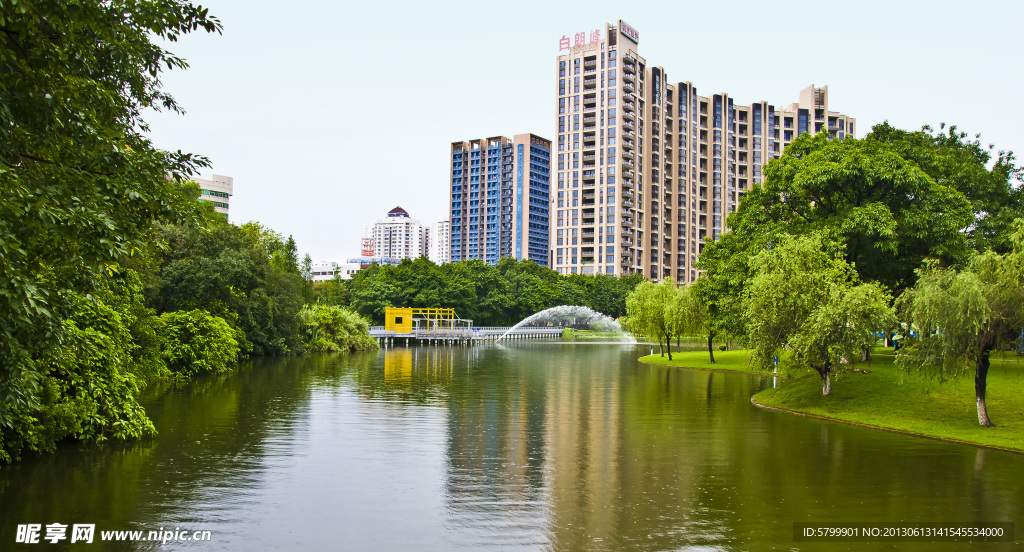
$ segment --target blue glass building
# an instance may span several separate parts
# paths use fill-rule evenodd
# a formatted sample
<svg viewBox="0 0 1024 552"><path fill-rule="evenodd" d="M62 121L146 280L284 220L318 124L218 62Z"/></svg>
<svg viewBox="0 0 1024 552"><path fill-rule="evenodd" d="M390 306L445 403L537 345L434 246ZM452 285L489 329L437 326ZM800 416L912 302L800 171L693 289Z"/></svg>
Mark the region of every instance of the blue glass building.
<svg viewBox="0 0 1024 552"><path fill-rule="evenodd" d="M450 192L450 249L452 262L470 259L480 259L493 266L501 257L512 257L521 260L529 259L545 267L549 267L549 226L551 141L532 134L520 134L511 139L501 136L452 143Z"/></svg>

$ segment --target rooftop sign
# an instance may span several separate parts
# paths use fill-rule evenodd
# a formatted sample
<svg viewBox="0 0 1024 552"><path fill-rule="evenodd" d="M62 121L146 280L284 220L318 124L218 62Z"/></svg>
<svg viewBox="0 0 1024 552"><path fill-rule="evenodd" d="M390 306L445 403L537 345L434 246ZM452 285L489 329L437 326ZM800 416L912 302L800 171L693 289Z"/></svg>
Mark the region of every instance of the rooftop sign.
<svg viewBox="0 0 1024 552"><path fill-rule="evenodd" d="M633 28L623 21L619 19L619 28L621 33L629 38L634 42L637 43L639 42L639 33Z"/></svg>
<svg viewBox="0 0 1024 552"><path fill-rule="evenodd" d="M599 29L595 29L589 33L585 32L574 33L574 41L564 34L560 41L560 47L559 51L565 50L572 51L576 51L595 48L601 39L601 34Z"/></svg>

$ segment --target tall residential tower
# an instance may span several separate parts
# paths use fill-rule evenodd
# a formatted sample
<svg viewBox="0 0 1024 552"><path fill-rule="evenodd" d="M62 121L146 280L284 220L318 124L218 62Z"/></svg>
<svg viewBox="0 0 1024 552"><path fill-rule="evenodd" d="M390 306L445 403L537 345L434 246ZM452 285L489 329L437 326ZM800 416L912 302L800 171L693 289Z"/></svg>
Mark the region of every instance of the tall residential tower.
<svg viewBox="0 0 1024 552"><path fill-rule="evenodd" d="M501 257L532 260L543 266L549 266L549 226L551 141L532 134L519 134L510 139L502 136L452 143L451 154L450 207L450 262L472 259L480 259L495 265Z"/></svg>
<svg viewBox="0 0 1024 552"><path fill-rule="evenodd" d="M617 26L607 24L604 29L562 37L557 65L557 106L556 175L552 182L552 268L562 273L602 273L619 275L638 272L656 281L669 277L683 283L697 279L696 260L707 242L716 239L725 229L724 220L751 186L761 182L762 167L800 134L825 132L837 139L854 136L855 119L829 110L827 87L809 87L800 93L800 101L781 109L765 102L737 106L727 93L699 96L691 81L670 82L664 68L649 65L638 53L639 33L621 20Z"/></svg>

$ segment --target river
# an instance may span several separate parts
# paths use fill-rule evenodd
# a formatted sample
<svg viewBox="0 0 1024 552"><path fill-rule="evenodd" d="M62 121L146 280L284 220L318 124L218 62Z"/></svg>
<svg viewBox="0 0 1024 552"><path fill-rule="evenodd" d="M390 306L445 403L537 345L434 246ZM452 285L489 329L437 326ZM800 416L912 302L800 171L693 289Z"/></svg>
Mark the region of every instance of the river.
<svg viewBox="0 0 1024 552"><path fill-rule="evenodd" d="M102 531L209 531L209 542L166 542L166 550L896 550L966 550L964 543L845 543L793 542L793 522L1024 522L1024 456L826 422L755 408L749 397L772 381L758 376L677 369L637 363L646 346L534 341L461 347L393 348L379 353L257 359L231 374L148 391L145 405L160 435L134 444L66 445L56 453L0 469L0 549L152 550L155 542L113 542L14 545L18 524L71 524L95 524L97 542ZM985 544L987 551L1016 544Z"/></svg>

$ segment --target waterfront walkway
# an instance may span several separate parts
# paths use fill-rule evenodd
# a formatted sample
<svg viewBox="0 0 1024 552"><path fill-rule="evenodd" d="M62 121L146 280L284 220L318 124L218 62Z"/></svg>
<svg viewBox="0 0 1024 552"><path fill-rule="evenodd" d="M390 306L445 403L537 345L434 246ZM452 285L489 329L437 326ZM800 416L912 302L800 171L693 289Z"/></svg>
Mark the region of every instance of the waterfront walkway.
<svg viewBox="0 0 1024 552"><path fill-rule="evenodd" d="M564 328L553 326L524 326L513 329L513 327L486 327L443 329L415 329L410 333L400 333L385 330L385 326L372 326L368 334L382 345L422 343L456 343L469 344L476 342L499 339L503 335L508 334L505 339L521 340L526 339L557 339L561 337Z"/></svg>

